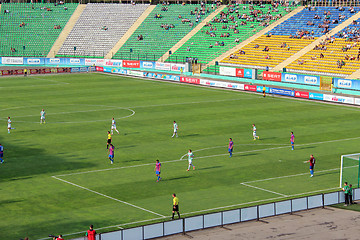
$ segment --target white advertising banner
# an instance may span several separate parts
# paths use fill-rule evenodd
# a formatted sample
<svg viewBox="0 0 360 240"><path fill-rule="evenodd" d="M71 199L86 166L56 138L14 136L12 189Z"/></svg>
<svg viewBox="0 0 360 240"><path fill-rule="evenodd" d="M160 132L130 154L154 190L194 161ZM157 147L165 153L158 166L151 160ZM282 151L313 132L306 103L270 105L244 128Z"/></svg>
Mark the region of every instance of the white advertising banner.
<svg viewBox="0 0 360 240"><path fill-rule="evenodd" d="M348 97L333 95L324 94L323 96L323 100L326 101L342 103L353 104L355 103L355 98L353 97Z"/></svg>
<svg viewBox="0 0 360 240"><path fill-rule="evenodd" d="M355 98L355 100L354 104L356 105L360 105L360 98Z"/></svg>
<svg viewBox="0 0 360 240"><path fill-rule="evenodd" d="M185 67L185 64L179 64L171 63L171 71L177 71L181 72L179 71L184 71Z"/></svg>
<svg viewBox="0 0 360 240"><path fill-rule="evenodd" d="M105 59L104 66L118 67L122 67L122 60L121 60Z"/></svg>
<svg viewBox="0 0 360 240"><path fill-rule="evenodd" d="M106 59L87 59L86 57L85 61L85 65L90 66L96 65L97 66L104 66L105 60Z"/></svg>
<svg viewBox="0 0 360 240"><path fill-rule="evenodd" d="M203 85L215 87L219 87L226 88L235 89L244 90L244 84L237 83L233 83L217 81L210 80L200 79L200 84Z"/></svg>
<svg viewBox="0 0 360 240"><path fill-rule="evenodd" d="M236 68L232 68L228 67L220 66L219 70L220 69L219 73L220 71L220 75L231 76L236 76Z"/></svg>
<svg viewBox="0 0 360 240"><path fill-rule="evenodd" d="M143 72L134 71L128 70L127 73L129 75L141 77L143 77Z"/></svg>
<svg viewBox="0 0 360 240"><path fill-rule="evenodd" d="M24 64L23 58L21 57L2 57L2 64L20 65Z"/></svg>
<svg viewBox="0 0 360 240"><path fill-rule="evenodd" d="M170 70L171 66L171 64L169 63L156 62L155 65L155 69L162 70Z"/></svg>

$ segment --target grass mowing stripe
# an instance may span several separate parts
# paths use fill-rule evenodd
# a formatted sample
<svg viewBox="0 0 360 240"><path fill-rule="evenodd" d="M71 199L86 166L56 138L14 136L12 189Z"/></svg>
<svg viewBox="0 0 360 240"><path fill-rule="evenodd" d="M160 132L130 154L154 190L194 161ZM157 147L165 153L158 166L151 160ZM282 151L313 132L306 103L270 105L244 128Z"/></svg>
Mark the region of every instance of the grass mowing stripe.
<svg viewBox="0 0 360 240"><path fill-rule="evenodd" d="M153 163L149 163L145 164L140 164L136 165L128 166L113 168L94 170L82 172L78 172L66 174L54 175L58 177L84 174L96 172L108 171L122 169L138 167L153 165ZM360 139L360 137L356 137L354 138L341 139L318 142L301 144L300 144L294 146L303 146L321 144L337 142L342 141L346 141ZM290 148L290 145L286 146L277 147L260 149L237 152L233 152L239 154L244 153L248 153L262 151L274 150L286 148ZM223 154L210 155L208 156L196 157L195 159L209 158L211 157L224 156L229 154L225 153ZM183 157L187 155L185 154L179 159L174 160L162 161L162 163L172 163L176 162L183 161ZM328 170L323 170L326 171L330 171L335 169L330 169ZM206 148L204 149L208 149L210 148ZM247 182L245 183L249 183L251 182ZM292 175L295 176L297 175ZM254 180L257 181L259 180Z"/></svg>
<svg viewBox="0 0 360 240"><path fill-rule="evenodd" d="M165 217L165 216L147 209L140 207L124 201L120 200L104 194L98 192L90 189L68 181L62 179L54 176L51 176L54 178L58 180L66 183L77 187L91 192L99 195L110 199L115 201L123 203L128 205L153 214L163 217Z"/></svg>

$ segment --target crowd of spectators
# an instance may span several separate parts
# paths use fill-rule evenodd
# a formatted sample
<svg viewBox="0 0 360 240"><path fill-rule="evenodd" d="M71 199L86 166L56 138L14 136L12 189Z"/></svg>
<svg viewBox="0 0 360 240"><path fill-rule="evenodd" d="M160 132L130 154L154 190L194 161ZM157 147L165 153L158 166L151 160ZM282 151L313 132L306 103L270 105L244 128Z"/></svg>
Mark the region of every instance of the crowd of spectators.
<svg viewBox="0 0 360 240"><path fill-rule="evenodd" d="M221 11L218 16L212 19L212 21L205 24L205 27L209 27L206 31L204 30L200 30L210 37L214 37L229 38L233 34L239 34L241 26L249 25L249 27L253 29L253 32L256 32L256 25L264 27L268 26L272 20L276 20L281 18L283 16L280 14L273 15L279 11L279 6L287 6L286 11L291 11L287 3L273 3L267 9L266 5L260 4L256 5L240 6L239 3L230 4L227 6L227 10ZM216 26L216 25L220 23L222 24L220 32ZM236 38L235 41L236 43L240 42L240 38ZM211 48L214 46L210 43L209 48ZM224 46L220 44L219 46Z"/></svg>

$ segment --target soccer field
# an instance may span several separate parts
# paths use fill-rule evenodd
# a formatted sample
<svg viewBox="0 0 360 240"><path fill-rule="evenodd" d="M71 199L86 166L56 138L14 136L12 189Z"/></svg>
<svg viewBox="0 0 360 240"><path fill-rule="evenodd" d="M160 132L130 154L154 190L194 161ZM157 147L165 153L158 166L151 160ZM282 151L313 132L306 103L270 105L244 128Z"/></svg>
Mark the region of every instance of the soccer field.
<svg viewBox="0 0 360 240"><path fill-rule="evenodd" d="M0 214L0 239L19 239L27 236L31 239L43 239L49 234L69 234L85 231L91 223L101 232L133 226L142 221L146 223L171 218L172 193L176 193L180 201L180 213L185 216L251 205L319 192L334 191L339 187L340 155L359 152L360 137L358 121L360 114L359 108L268 96L264 98L257 94L139 79L97 73L81 74L0 78L1 105L0 110L1 127L0 142L4 147L4 164L0 165ZM111 117L115 117L120 134L114 133L115 161L111 166L106 147L107 131L111 129ZM196 170L186 171L188 164L186 154L190 147L195 154L194 163ZM154 170L156 158L162 163L162 180L157 184ZM308 160L311 153L316 157L315 176L310 179ZM227 152L227 146L230 136L234 142L234 153L231 159ZM171 138L174 119L179 125L179 138ZM252 123L255 123L260 140L252 141ZM39 124L41 108L46 110L46 124ZM6 122L9 115L12 120L13 130L7 135ZM295 136L295 151L291 151L290 137L291 130Z"/></svg>

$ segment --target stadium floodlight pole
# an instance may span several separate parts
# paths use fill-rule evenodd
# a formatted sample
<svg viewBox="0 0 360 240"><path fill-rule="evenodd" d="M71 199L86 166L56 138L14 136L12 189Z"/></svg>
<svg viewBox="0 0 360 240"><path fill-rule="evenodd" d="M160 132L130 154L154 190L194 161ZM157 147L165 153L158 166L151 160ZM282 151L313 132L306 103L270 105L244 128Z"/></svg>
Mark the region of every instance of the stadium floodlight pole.
<svg viewBox="0 0 360 240"><path fill-rule="evenodd" d="M341 157L341 161L340 165L341 163L340 167L341 171L340 172L340 182L339 186L341 189L342 185L342 179L343 175L342 177L343 173L342 174L343 170L342 172L343 164L343 154Z"/></svg>

